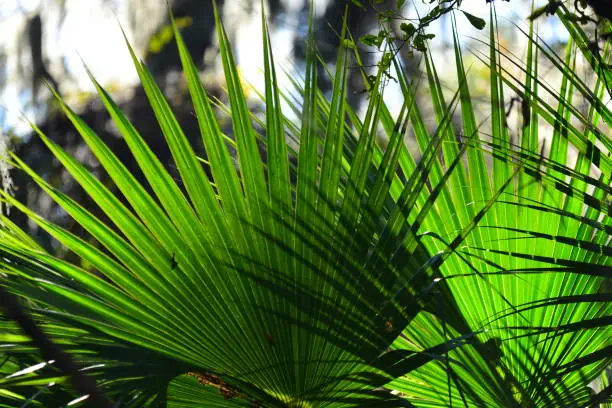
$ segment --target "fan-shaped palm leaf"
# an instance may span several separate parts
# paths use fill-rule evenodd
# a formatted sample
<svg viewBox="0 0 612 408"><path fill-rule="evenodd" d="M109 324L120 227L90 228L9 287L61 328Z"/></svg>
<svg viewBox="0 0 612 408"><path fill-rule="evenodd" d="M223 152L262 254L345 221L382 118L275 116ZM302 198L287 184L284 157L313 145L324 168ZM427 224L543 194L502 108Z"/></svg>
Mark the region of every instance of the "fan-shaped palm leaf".
<svg viewBox="0 0 612 408"><path fill-rule="evenodd" d="M490 22L489 55L479 55L490 68L491 96L490 136L477 123L457 33L454 29L458 90L448 102L430 54L423 56L437 126L430 132L416 101L417 83L407 83L398 60L393 61L405 100L398 118L393 118L383 100L384 78L379 70L369 96L366 114L361 119L346 102L347 59L354 50L351 40L340 42L330 101L318 90L315 44L309 39L304 83L293 82L303 98L298 103L280 93L265 22L263 29L266 116L262 121L250 113L226 35L217 15L217 30L229 99L233 137L223 134L196 69L176 28L175 35L205 150L197 153L189 144L170 107L145 66L134 57L134 63L181 178L177 183L104 89L91 77L100 97L143 173L143 180L130 173L100 138L60 99L61 106L115 185L115 192L98 180L82 165L36 128L41 138L110 221L106 223L36 174L18 157L10 158L96 240L96 245L48 222L6 193L1 197L93 267L89 271L47 253L4 217L0 245L1 285L22 299L24 307L52 340L77 360L101 391L119 406L291 406L582 406L592 398L586 386L609 364L609 296L602 284L609 275L610 140L603 129L612 116L602 99L606 75L598 75L594 91L572 72L577 50L570 42L565 60L559 58L530 31L528 57L523 65L498 46L494 13ZM86 396L76 395L67 377L41 356L14 322L0 320L2 344L0 405L38 406L87 403ZM509 88L524 101L520 144L511 143L503 102ZM552 60L564 79L559 91L553 90L537 75L538 54ZM544 150L539 135L542 120L553 127L549 154ZM419 153L411 155L403 139L409 129L415 136ZM301 117L297 125L282 115L283 100ZM586 116L571 105L575 95L585 99L590 108ZM575 39L584 33L559 10L559 14ZM557 107L541 97L542 90L553 93ZM506 69L517 64L526 80ZM571 149L577 152L576 165L568 166ZM594 65L591 50L577 43ZM387 138L384 146L377 141L381 128Z"/></svg>

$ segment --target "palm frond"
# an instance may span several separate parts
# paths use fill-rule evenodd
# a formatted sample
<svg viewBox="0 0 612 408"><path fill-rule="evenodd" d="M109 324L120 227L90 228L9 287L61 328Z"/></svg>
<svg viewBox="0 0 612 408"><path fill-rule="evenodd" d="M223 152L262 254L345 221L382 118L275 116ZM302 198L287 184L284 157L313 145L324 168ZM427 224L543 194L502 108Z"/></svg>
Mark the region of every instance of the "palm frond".
<svg viewBox="0 0 612 408"><path fill-rule="evenodd" d="M361 118L347 102L347 62L355 48L343 24L330 100L317 87L317 55L311 17L304 79L292 78L299 101L280 91L267 26L262 16L266 116L261 121L249 111L227 36L215 8L217 31L228 93L232 135L224 135L214 115L218 102L209 99L177 27L173 25L185 76L201 132L204 152L192 148L166 99L143 63L129 51L181 179L175 180L103 87L90 75L100 97L144 177L132 175L98 135L59 98L59 104L115 185L110 189L35 126L34 130L107 218L107 223L38 175L17 156L9 159L73 218L95 240L94 244L41 217L1 190L0 197L91 266L89 270L47 253L6 217L0 218L0 285L16 296L47 335L77 361L83 371L116 406L136 407L247 406L293 407L396 406L578 406L606 399L609 385L593 397L588 387L609 366L609 326L610 210L610 142L605 129L612 115L602 100L609 79L591 55L585 56L595 69L595 88L573 73L578 52L587 53L581 29L560 11L560 17L574 38L562 59L537 38L532 25L528 33L528 57L523 64L499 45L495 12L491 11L488 53L475 53L490 69L490 135L479 125L454 18L453 47L458 87L448 102L433 57L427 52L423 59L436 125L430 130L421 109L420 80L408 81L397 58L392 65L405 100L396 119L383 99L385 84L382 64L374 76L365 113ZM43 357L15 323L1 317L0 406L49 406L88 403L69 383L70 376L49 364L37 366ZM511 142L503 98L510 89L523 103L519 143ZM538 75L538 57L548 58L563 77L558 92ZM548 149L544 149L541 123L551 124ZM586 115L576 109L572 101L580 96L589 105ZM418 145L413 155L403 139L409 131ZM285 106L301 114L297 123L282 113ZM299 147L287 142L288 135L298 139ZM554 95L554 103L543 97L543 91Z"/></svg>

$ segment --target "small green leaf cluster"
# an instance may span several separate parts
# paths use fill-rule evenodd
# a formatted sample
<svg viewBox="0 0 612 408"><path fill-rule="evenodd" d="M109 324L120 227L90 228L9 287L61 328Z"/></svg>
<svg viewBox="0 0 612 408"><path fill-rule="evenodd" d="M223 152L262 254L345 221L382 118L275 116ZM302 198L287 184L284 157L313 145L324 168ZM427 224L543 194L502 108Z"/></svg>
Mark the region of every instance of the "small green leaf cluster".
<svg viewBox="0 0 612 408"><path fill-rule="evenodd" d="M429 34L425 33L425 29L432 23L444 15L454 10L460 10L474 27L481 30L485 27L485 20L459 9L461 5L461 0L435 0L429 1L430 4L436 1L439 2L426 15L417 19L409 23L408 20L401 15L401 11L406 2L405 0L397 0L395 10L378 10L375 5L382 2L374 0L371 4L372 9L377 13L378 18L381 28L377 35L370 34L362 36L360 40L363 44L380 48L385 40L403 40L407 45L412 46L418 50L423 52L427 49L424 46L424 41L434 38ZM403 33L401 38L395 38L390 33L394 31L389 25L398 19L404 20L400 25L400 29ZM351 0L361 8L366 9L362 2L355 0Z"/></svg>

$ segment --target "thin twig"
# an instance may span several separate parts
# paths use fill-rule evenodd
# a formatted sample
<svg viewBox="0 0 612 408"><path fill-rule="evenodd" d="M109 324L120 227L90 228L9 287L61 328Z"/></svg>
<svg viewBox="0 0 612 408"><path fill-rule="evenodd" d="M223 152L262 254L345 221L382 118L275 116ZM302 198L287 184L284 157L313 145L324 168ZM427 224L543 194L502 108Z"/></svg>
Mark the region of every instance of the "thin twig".
<svg viewBox="0 0 612 408"><path fill-rule="evenodd" d="M35 346L40 349L45 360L54 360L56 367L65 374L70 377L72 384L77 393L84 395L89 395L87 406L93 408L112 408L112 403L97 389L95 381L83 373L70 355L65 352L49 338L29 315L19 302L17 297L7 291L4 287L0 285L0 305L6 312L7 317L15 321L21 328L25 334L31 338Z"/></svg>

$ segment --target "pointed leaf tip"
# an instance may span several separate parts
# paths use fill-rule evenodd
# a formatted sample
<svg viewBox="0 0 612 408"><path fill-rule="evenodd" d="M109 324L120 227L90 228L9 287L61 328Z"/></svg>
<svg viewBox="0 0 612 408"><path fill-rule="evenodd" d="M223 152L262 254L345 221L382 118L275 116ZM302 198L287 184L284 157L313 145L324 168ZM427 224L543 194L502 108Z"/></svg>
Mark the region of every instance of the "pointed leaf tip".
<svg viewBox="0 0 612 408"><path fill-rule="evenodd" d="M485 27L486 23L485 23L484 19L475 16L471 14L464 11L462 11L462 12L473 26L479 30L481 30Z"/></svg>

